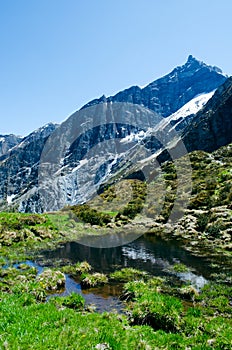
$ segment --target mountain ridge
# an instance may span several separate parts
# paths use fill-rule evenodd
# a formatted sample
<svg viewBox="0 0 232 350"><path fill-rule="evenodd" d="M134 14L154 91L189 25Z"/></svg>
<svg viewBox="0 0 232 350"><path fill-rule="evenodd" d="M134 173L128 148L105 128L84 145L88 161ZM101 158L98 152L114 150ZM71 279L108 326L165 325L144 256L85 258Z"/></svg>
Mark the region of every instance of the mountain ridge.
<svg viewBox="0 0 232 350"><path fill-rule="evenodd" d="M104 95L98 99L94 99L81 108L85 108L104 102L127 102L142 105L165 117L175 112L197 95L197 94L210 92L215 89L224 82L227 78L218 67L208 65L198 60L191 55L189 55L187 62L181 66L176 67L169 73L160 78L157 79L142 88L138 86L132 86L121 91L112 96L107 97ZM179 79L181 79L183 87L181 89L178 85ZM207 87L203 82L207 80Z"/></svg>
<svg viewBox="0 0 232 350"><path fill-rule="evenodd" d="M96 169L94 186L101 185L102 181L106 182L115 173L129 169L129 164L133 159L133 152L138 154L141 144L151 155L162 147L161 143L154 135L144 132L142 123L146 123L145 131L157 125L161 128L163 120L169 122L161 132L164 142L172 139L173 135L179 136L184 128L184 134L196 115L185 115L176 120L167 118L179 105L180 109L198 96L204 94L211 93L219 87L219 91L224 91L221 85L227 80L219 68L206 65L190 56L184 65L174 68L171 73L149 84L142 89L135 86L120 92L113 97L103 97L90 102L59 126L49 123L20 140L16 145L6 151L0 158L0 174L1 178L0 195L0 207L16 206L22 211L43 212L43 203L39 198L39 173L43 167L43 161L48 162L44 153L64 153L57 164L56 185L53 184L52 176L48 178L48 188L52 191L52 187L56 186L61 191L57 198L50 196L49 201L55 203L52 207L47 206L45 210L54 210L59 209L68 202L70 204L75 204L87 199L86 194L93 192L94 187L89 191L90 183L86 182L86 175L83 167L86 163L85 155L105 140L114 140L116 155L107 147L98 148L102 156L96 158L102 162ZM83 128L83 134L69 144L68 135L74 138ZM119 122L122 107L126 118ZM106 124L111 114L115 124ZM90 128L98 121L100 127ZM92 162L96 154L87 160ZM144 96L140 95L139 91L145 91ZM110 106L114 102L114 112ZM52 148L47 150L50 142ZM54 163L54 159L50 158L50 162ZM149 104L153 109L147 109ZM136 124L139 120L140 127ZM124 142L117 141L121 138ZM82 182L85 186L81 187ZM119 118L114 116L118 114Z"/></svg>

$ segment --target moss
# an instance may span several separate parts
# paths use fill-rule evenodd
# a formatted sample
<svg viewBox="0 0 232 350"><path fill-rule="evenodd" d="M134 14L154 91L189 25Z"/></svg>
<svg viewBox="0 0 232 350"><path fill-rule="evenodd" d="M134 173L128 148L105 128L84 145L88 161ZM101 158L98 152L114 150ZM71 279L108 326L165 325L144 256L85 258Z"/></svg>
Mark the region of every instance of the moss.
<svg viewBox="0 0 232 350"><path fill-rule="evenodd" d="M130 321L134 324L147 324L151 326L156 330L160 329L166 331L176 332L179 328L180 325L181 313L183 309L182 303L176 298L169 296L163 295L159 293L151 291L147 291L147 292L140 296L136 298L136 301L129 305Z"/></svg>
<svg viewBox="0 0 232 350"><path fill-rule="evenodd" d="M203 233L206 228L209 221L209 215L207 214L200 214L197 219L197 227L199 231L200 229L201 233L202 231Z"/></svg>
<svg viewBox="0 0 232 350"><path fill-rule="evenodd" d="M126 283L123 288L123 292L121 298L127 300L133 300L141 296L148 291L154 291L156 292L162 290L164 286L165 281L163 278L159 277L151 277L153 278L149 278L146 282L143 280L139 280L131 281Z"/></svg>
<svg viewBox="0 0 232 350"><path fill-rule="evenodd" d="M98 212L96 209L92 209L89 205L85 204L81 204L83 205L77 205L70 207L70 208L77 217L81 220L92 225L96 225L103 226L111 222L111 216L107 214L102 212Z"/></svg>
<svg viewBox="0 0 232 350"><path fill-rule="evenodd" d="M132 268L123 268L123 269L116 271L110 274L110 279L122 282L126 282L135 280L140 279L147 279L148 277L148 273L144 271L142 271Z"/></svg>
<svg viewBox="0 0 232 350"><path fill-rule="evenodd" d="M185 265L181 263L175 263L172 267L172 269L176 272L181 272L179 273L187 272L189 271L188 267Z"/></svg>

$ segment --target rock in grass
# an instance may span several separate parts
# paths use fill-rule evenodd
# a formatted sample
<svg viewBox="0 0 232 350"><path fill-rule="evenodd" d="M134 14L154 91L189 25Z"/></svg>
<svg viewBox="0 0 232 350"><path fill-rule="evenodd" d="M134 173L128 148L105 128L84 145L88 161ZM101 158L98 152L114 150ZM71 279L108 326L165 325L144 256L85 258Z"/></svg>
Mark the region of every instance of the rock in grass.
<svg viewBox="0 0 232 350"><path fill-rule="evenodd" d="M194 300L196 296L200 295L199 294L197 290L191 285L187 286L183 286L176 291L178 291L178 295L183 299L188 300Z"/></svg>

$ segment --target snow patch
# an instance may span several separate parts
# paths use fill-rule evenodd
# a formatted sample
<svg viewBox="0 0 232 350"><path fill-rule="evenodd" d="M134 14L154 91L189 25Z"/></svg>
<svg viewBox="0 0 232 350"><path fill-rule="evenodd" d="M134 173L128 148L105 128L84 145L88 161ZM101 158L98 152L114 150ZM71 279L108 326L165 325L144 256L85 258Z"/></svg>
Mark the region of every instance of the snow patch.
<svg viewBox="0 0 232 350"><path fill-rule="evenodd" d="M183 119L192 114L196 114L199 110L203 108L203 107L209 100L214 94L216 90L213 90L212 92L200 94L196 96L177 111L166 118L164 118L158 126L160 127L158 128L164 128L173 121L177 121L173 127L173 128L168 131L170 131L178 125Z"/></svg>
<svg viewBox="0 0 232 350"><path fill-rule="evenodd" d="M123 137L120 141L121 143L134 142L138 142L144 138L145 136L145 131L142 130L137 133L131 133L124 138Z"/></svg>
<svg viewBox="0 0 232 350"><path fill-rule="evenodd" d="M80 160L78 166L72 169L72 173L76 171L80 168L87 163L88 163L88 159L82 159L84 160Z"/></svg>
<svg viewBox="0 0 232 350"><path fill-rule="evenodd" d="M16 195L12 194L13 195L7 196L7 203L10 204L11 204Z"/></svg>
<svg viewBox="0 0 232 350"><path fill-rule="evenodd" d="M169 118L172 120L177 120L181 117L185 117L191 114L196 114L208 101L213 95L215 92L215 90L209 93L206 93L198 95L182 107L179 110L168 117Z"/></svg>

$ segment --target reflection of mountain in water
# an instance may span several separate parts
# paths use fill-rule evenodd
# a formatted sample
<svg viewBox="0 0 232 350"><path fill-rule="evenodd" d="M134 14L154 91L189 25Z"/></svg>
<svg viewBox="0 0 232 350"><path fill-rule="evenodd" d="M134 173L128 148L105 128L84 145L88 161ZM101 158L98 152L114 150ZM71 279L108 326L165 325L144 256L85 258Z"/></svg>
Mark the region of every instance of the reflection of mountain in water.
<svg viewBox="0 0 232 350"><path fill-rule="evenodd" d="M131 267L147 271L153 275L163 275L170 274L170 266L179 261L197 271L205 277L209 276L210 269L205 260L202 258L195 257L181 248L174 242L166 242L159 239L142 237L127 245L110 248L97 248L85 246L75 242L67 243L64 246L53 251L47 251L42 254L49 260L58 259L62 259L74 262L87 260L90 263L94 270L99 272L108 273L124 267ZM193 274L188 276L193 278L196 274ZM187 279L187 275L183 276L182 277Z"/></svg>

